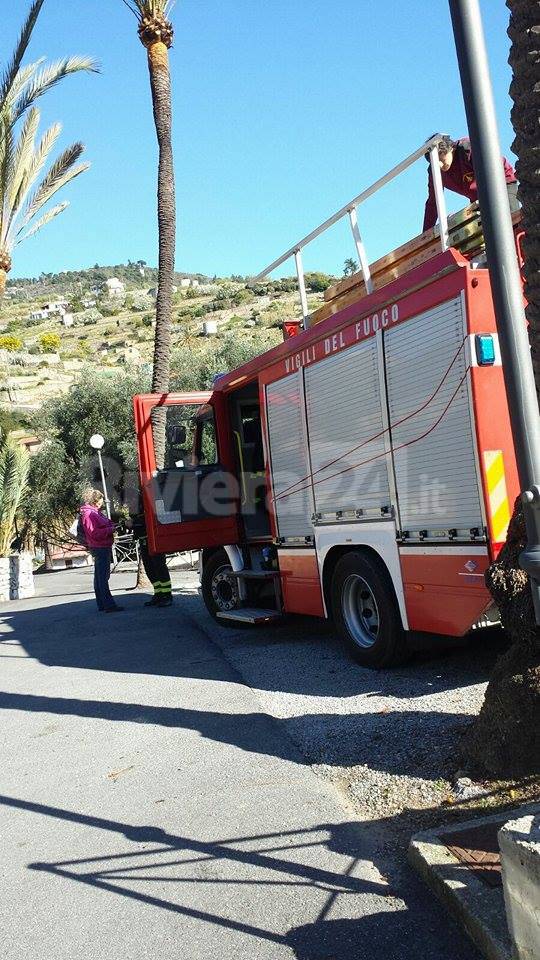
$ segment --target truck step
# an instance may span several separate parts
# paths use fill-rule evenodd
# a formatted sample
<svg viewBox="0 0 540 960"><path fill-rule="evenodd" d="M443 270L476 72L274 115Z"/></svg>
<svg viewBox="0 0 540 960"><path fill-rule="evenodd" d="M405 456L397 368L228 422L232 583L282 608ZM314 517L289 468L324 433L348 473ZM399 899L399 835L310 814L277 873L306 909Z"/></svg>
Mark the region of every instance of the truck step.
<svg viewBox="0 0 540 960"><path fill-rule="evenodd" d="M255 624L262 624L282 619L283 615L278 611L270 609L252 608L240 608L235 610L220 612L216 614L218 619Z"/></svg>
<svg viewBox="0 0 540 960"><path fill-rule="evenodd" d="M280 573L277 571L263 571L243 570L245 571L233 572L227 575L239 579L250 579L261 580L268 579L266 580L280 578Z"/></svg>

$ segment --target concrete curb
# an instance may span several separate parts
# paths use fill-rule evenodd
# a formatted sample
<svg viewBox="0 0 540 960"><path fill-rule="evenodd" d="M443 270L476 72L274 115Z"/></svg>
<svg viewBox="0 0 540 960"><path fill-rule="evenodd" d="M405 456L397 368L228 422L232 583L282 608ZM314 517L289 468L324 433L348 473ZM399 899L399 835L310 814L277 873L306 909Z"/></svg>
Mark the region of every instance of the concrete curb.
<svg viewBox="0 0 540 960"><path fill-rule="evenodd" d="M489 887L451 853L445 845L444 839L450 839L453 834L467 828L500 821L502 813L491 815L416 834L411 840L408 852L409 861L437 896L457 920L488 960L512 960L512 944L507 924L502 886L498 888ZM539 804L529 804L503 813L509 821L525 815L540 812Z"/></svg>

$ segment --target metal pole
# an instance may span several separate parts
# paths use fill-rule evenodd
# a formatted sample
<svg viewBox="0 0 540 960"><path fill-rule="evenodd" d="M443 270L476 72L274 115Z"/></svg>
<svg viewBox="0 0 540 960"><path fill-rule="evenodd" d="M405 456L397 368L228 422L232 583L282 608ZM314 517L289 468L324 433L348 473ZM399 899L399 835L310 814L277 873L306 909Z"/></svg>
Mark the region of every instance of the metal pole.
<svg viewBox="0 0 540 960"><path fill-rule="evenodd" d="M373 292L373 283L365 249L359 230L356 207L352 207L349 211L349 218L360 266L362 271L363 277L368 295Z"/></svg>
<svg viewBox="0 0 540 960"><path fill-rule="evenodd" d="M529 573L537 623L540 624L540 430L539 411L523 304L523 298L502 161L480 9L478 0L449 0L478 190L490 277L500 342L504 375L523 501L528 543L520 558L521 566Z"/></svg>
<svg viewBox="0 0 540 960"><path fill-rule="evenodd" d="M101 449L97 449L98 458L103 490L106 513L108 518L111 519L110 501L108 495L102 459L101 453ZM113 572L118 563L114 541L111 549L113 565Z"/></svg>
<svg viewBox="0 0 540 960"><path fill-rule="evenodd" d="M105 507L108 519L111 519L110 501L108 497L104 471L101 453L100 449L97 450L100 471L103 489Z"/></svg>
<svg viewBox="0 0 540 960"><path fill-rule="evenodd" d="M301 252L300 248L294 252L296 266L299 289L302 309L303 327L305 330L307 327L308 311L307 297L305 285L305 280Z"/></svg>
<svg viewBox="0 0 540 960"><path fill-rule="evenodd" d="M440 233L441 247L443 252L448 249L448 224L447 213L438 152L438 146L434 145L430 150L430 164L438 217Z"/></svg>

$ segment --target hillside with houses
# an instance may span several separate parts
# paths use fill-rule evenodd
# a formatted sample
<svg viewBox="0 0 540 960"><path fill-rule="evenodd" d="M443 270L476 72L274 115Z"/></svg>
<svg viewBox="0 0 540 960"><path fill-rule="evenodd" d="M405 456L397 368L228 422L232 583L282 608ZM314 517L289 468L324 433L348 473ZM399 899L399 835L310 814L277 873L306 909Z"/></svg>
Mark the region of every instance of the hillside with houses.
<svg viewBox="0 0 540 960"><path fill-rule="evenodd" d="M149 373L153 349L157 271L141 261L109 267L94 267L84 271L43 275L36 279L10 280L0 308L0 406L23 413L38 409L47 399L67 391L83 370L89 367L106 370L133 368ZM217 350L221 341L230 336L252 343L254 351L268 348L281 340L283 321L301 317L295 280L290 278L254 283L242 277L221 278L177 273L173 290L173 374L174 370L174 350L188 349L196 353ZM321 302L323 290L331 281L325 274L307 274L310 310Z"/></svg>

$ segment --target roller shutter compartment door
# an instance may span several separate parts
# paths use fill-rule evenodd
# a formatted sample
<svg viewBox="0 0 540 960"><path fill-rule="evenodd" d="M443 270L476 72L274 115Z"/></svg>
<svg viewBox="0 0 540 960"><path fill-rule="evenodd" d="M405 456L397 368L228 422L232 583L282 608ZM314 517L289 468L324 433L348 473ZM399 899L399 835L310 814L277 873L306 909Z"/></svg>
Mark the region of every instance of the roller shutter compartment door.
<svg viewBox="0 0 540 960"><path fill-rule="evenodd" d="M306 537L313 534L312 518L313 508L310 474L304 423L304 403L302 375L301 370L266 387L267 414L274 504L280 538Z"/></svg>
<svg viewBox="0 0 540 960"><path fill-rule="evenodd" d="M465 530L483 525L476 465L474 440L466 373L465 330L462 300L459 296L384 333L387 377L387 388L398 502L403 530Z"/></svg>
<svg viewBox="0 0 540 960"><path fill-rule="evenodd" d="M314 483L315 509L320 513L348 510L378 511L391 504L385 450L385 442L379 378L377 342L372 338L307 368L305 372L307 418Z"/></svg>

